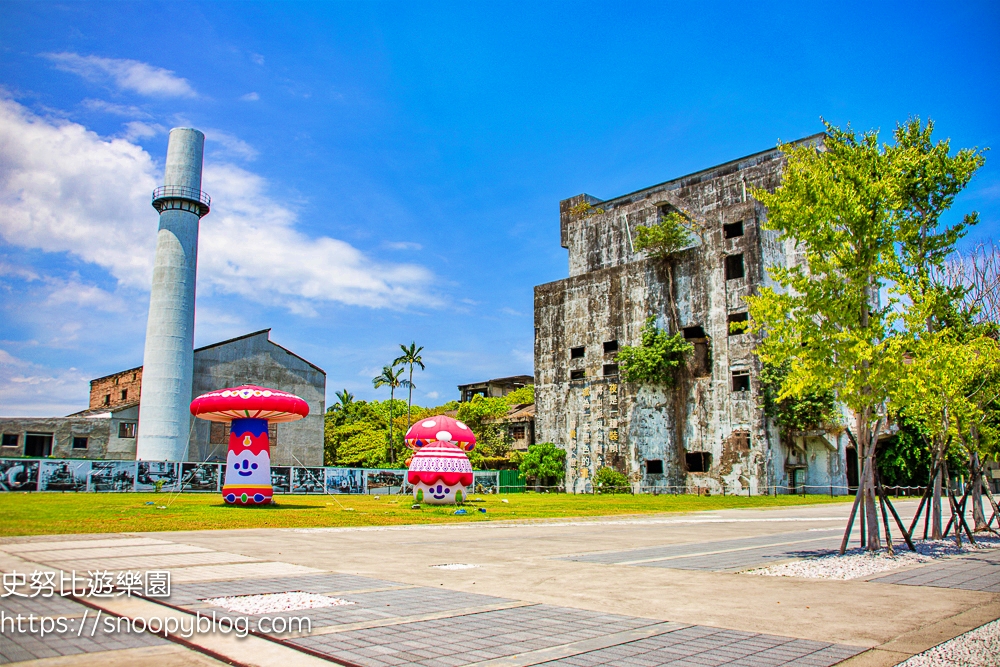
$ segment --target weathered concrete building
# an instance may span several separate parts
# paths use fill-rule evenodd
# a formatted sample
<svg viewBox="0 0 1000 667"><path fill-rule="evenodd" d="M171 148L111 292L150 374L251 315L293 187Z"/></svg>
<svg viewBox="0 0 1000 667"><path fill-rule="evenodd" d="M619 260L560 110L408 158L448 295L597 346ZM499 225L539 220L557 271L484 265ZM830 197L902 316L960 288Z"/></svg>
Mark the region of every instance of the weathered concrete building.
<svg viewBox="0 0 1000 667"><path fill-rule="evenodd" d="M462 385L457 385L460 393L460 402L470 402L474 396L480 395L488 398L505 396L510 393L525 386L533 384L534 378L529 375L518 375Z"/></svg>
<svg viewBox="0 0 1000 667"><path fill-rule="evenodd" d="M795 261L795 246L760 228L767 211L749 195L753 188L775 189L780 183L783 161L779 150L769 150L603 202L585 193L560 202L561 245L569 250L569 278L535 287L535 348L536 440L553 442L567 451L567 489L585 492L596 470L607 465L627 474L636 488L706 488L715 493L764 493L769 485L818 491L845 485L847 438L838 432L781 434L764 415L752 334L730 334L730 323L747 319L745 297L771 282L766 268ZM679 330L695 346L673 389L620 383L615 356L622 345L638 346L642 327L649 316L672 333ZM670 212L681 212L690 222L694 241L666 264L634 249L636 228L654 223ZM820 142L822 134L802 141Z"/></svg>
<svg viewBox="0 0 1000 667"><path fill-rule="evenodd" d="M323 423L326 376L323 370L269 339L270 328L194 350L192 398L216 389L247 384L256 384L294 393L306 400L310 408L309 416L299 421L271 426L271 460L275 465L318 466L323 465ZM91 381L90 405L87 410L65 417L39 418L0 418L2 437L0 456L45 456L135 460L143 367L137 367ZM228 438L227 425L192 418L187 461L225 460Z"/></svg>

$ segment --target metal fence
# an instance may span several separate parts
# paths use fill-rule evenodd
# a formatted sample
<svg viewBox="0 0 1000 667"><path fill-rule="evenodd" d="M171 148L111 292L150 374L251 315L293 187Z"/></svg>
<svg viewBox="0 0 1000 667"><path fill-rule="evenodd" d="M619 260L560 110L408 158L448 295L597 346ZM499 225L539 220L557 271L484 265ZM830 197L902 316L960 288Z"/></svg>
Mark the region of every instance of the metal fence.
<svg viewBox="0 0 1000 667"><path fill-rule="evenodd" d="M182 492L220 492L224 481L225 463L60 459L0 458L0 492L152 492L159 491ZM272 466L271 481L275 494L395 494L411 490L404 469L380 469L294 466ZM496 493L499 489L499 471L475 471L473 490L478 493Z"/></svg>

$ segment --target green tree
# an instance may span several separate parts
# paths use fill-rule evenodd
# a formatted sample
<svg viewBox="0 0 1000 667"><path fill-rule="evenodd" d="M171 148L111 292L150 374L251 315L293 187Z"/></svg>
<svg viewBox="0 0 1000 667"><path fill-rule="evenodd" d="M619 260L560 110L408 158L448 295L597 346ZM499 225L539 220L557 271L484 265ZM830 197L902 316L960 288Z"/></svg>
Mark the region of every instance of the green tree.
<svg viewBox="0 0 1000 667"><path fill-rule="evenodd" d="M854 431L863 463L858 498L868 530L867 549L881 548L875 494L875 443L887 422L887 399L894 390L907 348L897 344L900 328L909 324L902 318L918 291L909 289L912 278L921 276L927 264L947 255L962 229L934 231L932 223L937 221L919 201L923 197L940 205L951 205L948 198L935 199L932 186L916 182L934 171L920 167L920 152L926 150L918 123L897 129L895 146L880 145L876 131L860 135L828 125L822 149L810 145L780 146L788 161L781 186L773 193L757 190L752 194L769 209L765 228L780 231L780 239L794 239L803 256L802 263L768 270L781 290L764 287L758 296L748 297L751 318L749 329L763 335L757 353L764 364L788 370L776 400L830 392L855 414Z"/></svg>
<svg viewBox="0 0 1000 667"><path fill-rule="evenodd" d="M673 386L677 369L683 362L685 356L693 350L693 346L685 340L680 332L670 335L656 326L654 318L650 317L646 322L641 333L641 344L637 346L622 346L616 357L623 381L657 384Z"/></svg>
<svg viewBox="0 0 1000 667"><path fill-rule="evenodd" d="M832 422L834 418L834 394L828 390L807 390L796 396L785 395L782 399L782 388L788 373L788 363L781 366L763 364L760 375L764 404L764 412L781 428L793 430L812 430Z"/></svg>
<svg viewBox="0 0 1000 667"><path fill-rule="evenodd" d="M414 366L418 364L421 370L425 370L425 366L422 360L421 352L425 348L416 346L415 342L411 342L409 347L400 344L400 348L403 354L396 358L393 363L393 366L400 365L409 366L409 370L407 412L407 430L412 423L411 417L412 395L412 390L415 386L412 381L413 377Z"/></svg>
<svg viewBox="0 0 1000 667"><path fill-rule="evenodd" d="M615 493L630 492L630 487L627 476L623 473L610 467L602 467L596 473L593 481L594 485L600 493Z"/></svg>
<svg viewBox="0 0 1000 667"><path fill-rule="evenodd" d="M876 131L858 136L828 125L823 151L809 145L781 146L787 163L781 186L773 193L756 189L753 196L769 208L765 228L780 232L780 239L795 239L803 256L803 263L768 270L782 290L764 287L757 296L749 297L750 329L763 335L756 352L763 364L789 369L776 400L802 396L810 392L831 392L856 414L854 429L863 465L858 495L868 529L867 549L880 549L873 469L874 443L885 423L884 405L900 360L887 345L895 323L895 297L879 302L880 289L899 277L896 247L898 236L894 215L898 203L889 152L879 144Z"/></svg>
<svg viewBox="0 0 1000 667"><path fill-rule="evenodd" d="M376 389L385 386L390 387L390 409L388 417L388 436L387 449L389 453L389 464L395 464L395 449L393 441L393 416L391 408L394 400L394 390L400 386L409 387L409 380L399 378L405 369L401 368L397 371L393 365L384 366L381 374L372 379L373 385Z"/></svg>
<svg viewBox="0 0 1000 667"><path fill-rule="evenodd" d="M534 479L539 485L549 485L553 482L559 482L565 477L566 471L565 465L566 457L566 451L549 442L530 445L528 451L524 454L519 466L520 472L527 478Z"/></svg>

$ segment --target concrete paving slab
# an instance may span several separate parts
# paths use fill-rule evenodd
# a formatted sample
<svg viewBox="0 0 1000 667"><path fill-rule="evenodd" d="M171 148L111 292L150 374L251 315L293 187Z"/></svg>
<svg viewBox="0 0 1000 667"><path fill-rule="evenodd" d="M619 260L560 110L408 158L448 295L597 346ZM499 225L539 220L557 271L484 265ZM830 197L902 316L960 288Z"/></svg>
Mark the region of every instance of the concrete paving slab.
<svg viewBox="0 0 1000 667"><path fill-rule="evenodd" d="M292 576L319 573L322 569L280 562L262 561L253 563L225 565L214 565L187 567L181 568L172 572L172 581L176 583L208 581L235 580L249 578L264 578L280 576Z"/></svg>
<svg viewBox="0 0 1000 667"><path fill-rule="evenodd" d="M87 547L68 547L28 552L20 552L22 556L36 562L68 566L71 561L136 556L155 556L168 554L206 553L214 550L204 547L172 543L167 542L162 544L134 546L111 546L95 548Z"/></svg>
<svg viewBox="0 0 1000 667"><path fill-rule="evenodd" d="M77 654L12 663L7 663L14 667L222 667L226 664L208 656L175 644Z"/></svg>
<svg viewBox="0 0 1000 667"><path fill-rule="evenodd" d="M114 571L168 569L217 564L230 564L260 562L259 560L248 556L223 552L200 551L194 552L159 554L159 555L105 558L100 559L94 558L75 559L67 561L55 561L50 567L83 571L100 569Z"/></svg>
<svg viewBox="0 0 1000 667"><path fill-rule="evenodd" d="M174 543L165 540L142 537L132 537L122 536L108 539L71 539L43 540L27 542L0 542L0 551L16 554L64 549L73 549L111 547L168 546Z"/></svg>

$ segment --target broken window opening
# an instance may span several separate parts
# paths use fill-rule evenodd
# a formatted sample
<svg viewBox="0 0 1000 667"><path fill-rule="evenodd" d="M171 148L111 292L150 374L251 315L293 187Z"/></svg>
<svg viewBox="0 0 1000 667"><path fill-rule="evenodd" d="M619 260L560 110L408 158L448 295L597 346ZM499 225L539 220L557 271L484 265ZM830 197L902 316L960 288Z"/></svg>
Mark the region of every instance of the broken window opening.
<svg viewBox="0 0 1000 667"><path fill-rule="evenodd" d="M645 462L646 466L646 474L650 475L655 474L663 474L663 460L648 460Z"/></svg>
<svg viewBox="0 0 1000 667"><path fill-rule="evenodd" d="M687 452L685 455L685 460L688 472L695 473L702 473L709 472L712 462L712 455L708 452Z"/></svg>
<svg viewBox="0 0 1000 667"><path fill-rule="evenodd" d="M74 449L88 449L88 437L74 437L72 447Z"/></svg>
<svg viewBox="0 0 1000 667"><path fill-rule="evenodd" d="M118 437L121 438L136 438L136 422L122 422L119 424Z"/></svg>
<svg viewBox="0 0 1000 667"><path fill-rule="evenodd" d="M574 370L570 372L570 380L583 380L585 377L585 370Z"/></svg>
<svg viewBox="0 0 1000 667"><path fill-rule="evenodd" d="M603 364L603 375L607 377L610 376L617 376L619 373L619 368L618 364Z"/></svg>
<svg viewBox="0 0 1000 667"><path fill-rule="evenodd" d="M128 390L127 389L123 389L122 391L121 389L121 400L126 402L128 394Z"/></svg>
<svg viewBox="0 0 1000 667"><path fill-rule="evenodd" d="M711 354L709 345L707 339L700 339L693 343L694 348L692 358L692 375L695 377L705 377L711 375Z"/></svg>
<svg viewBox="0 0 1000 667"><path fill-rule="evenodd" d="M54 434L50 433L27 433L25 440L24 455L31 457L46 457L51 454Z"/></svg>
<svg viewBox="0 0 1000 667"><path fill-rule="evenodd" d="M706 338L706 334L704 328L701 326L692 326L688 327L684 327L683 329L684 339L691 339Z"/></svg>
<svg viewBox="0 0 1000 667"><path fill-rule="evenodd" d="M522 425L519 425L510 427L510 437L516 440L521 440L525 438L526 431L526 427Z"/></svg>
<svg viewBox="0 0 1000 667"><path fill-rule="evenodd" d="M616 353L619 349L619 345L617 340L611 340L603 343L603 350L605 354Z"/></svg>
<svg viewBox="0 0 1000 667"><path fill-rule="evenodd" d="M749 317L748 312L743 312L739 313L733 313L728 316L729 334L730 336L735 335L739 335L745 332L745 327L740 327L734 328L734 324L738 324L749 322Z"/></svg>
<svg viewBox="0 0 1000 667"><path fill-rule="evenodd" d="M105 394L103 400L103 405L106 406L110 405L111 394Z"/></svg>
<svg viewBox="0 0 1000 667"><path fill-rule="evenodd" d="M726 280L740 279L745 277L744 257L742 253L740 254L726 256L725 261L725 276Z"/></svg>
<svg viewBox="0 0 1000 667"><path fill-rule="evenodd" d="M724 238L727 239L739 237L744 235L744 225L743 220L723 225Z"/></svg>
<svg viewBox="0 0 1000 667"><path fill-rule="evenodd" d="M2 447L15 447L19 446L19 434L8 434L4 433L2 437Z"/></svg>
<svg viewBox="0 0 1000 667"><path fill-rule="evenodd" d="M570 359L585 358L585 347L583 346L571 348L570 353Z"/></svg>
<svg viewBox="0 0 1000 667"><path fill-rule="evenodd" d="M749 370L734 370L732 373L732 392L746 392L750 391L750 377Z"/></svg>

